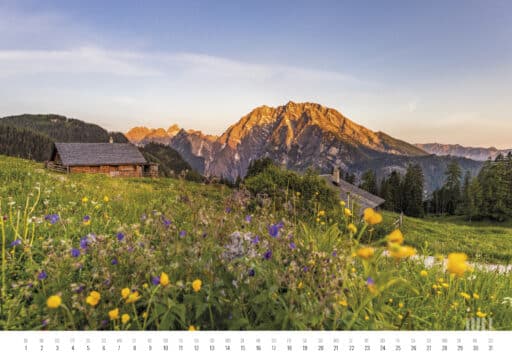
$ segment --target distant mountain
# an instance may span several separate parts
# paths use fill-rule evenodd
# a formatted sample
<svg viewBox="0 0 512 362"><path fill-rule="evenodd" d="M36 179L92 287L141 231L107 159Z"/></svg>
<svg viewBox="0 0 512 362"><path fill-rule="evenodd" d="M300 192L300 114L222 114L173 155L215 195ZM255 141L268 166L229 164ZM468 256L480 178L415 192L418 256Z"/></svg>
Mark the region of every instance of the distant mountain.
<svg viewBox="0 0 512 362"><path fill-rule="evenodd" d="M427 179L427 190L431 191L444 181L444 174L448 158L433 157L421 148L390 136L382 132L374 132L352 121L336 110L313 103L290 103L277 107L262 106L255 109L231 126L219 137L205 135L198 131L180 129L175 125L169 130L138 127L129 131L126 135L132 142L139 144L158 142L169 145L178 151L193 168L207 176L223 177L232 180L245 175L248 166L252 160L268 157L292 170L303 171L311 167L320 172L330 172L336 165L359 176L363 167L374 168L381 176L393 168L405 170L408 162L417 162L421 164ZM467 163L463 169L476 173L480 167L480 162Z"/></svg>
<svg viewBox="0 0 512 362"><path fill-rule="evenodd" d="M500 154L506 155L510 152L512 152L512 149L508 149L500 150L493 147L486 148L480 147L468 147L462 146L458 144L452 145L447 144L431 143L425 144L416 144L417 147L422 149L428 153L443 156L452 156L463 157L474 160L480 161L484 161L490 158L494 159Z"/></svg>

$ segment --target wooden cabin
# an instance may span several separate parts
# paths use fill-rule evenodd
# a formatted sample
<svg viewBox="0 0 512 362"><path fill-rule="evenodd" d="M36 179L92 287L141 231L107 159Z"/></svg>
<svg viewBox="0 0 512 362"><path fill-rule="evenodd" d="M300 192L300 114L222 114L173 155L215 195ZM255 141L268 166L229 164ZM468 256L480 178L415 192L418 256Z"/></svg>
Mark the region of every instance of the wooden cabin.
<svg viewBox="0 0 512 362"><path fill-rule="evenodd" d="M346 204L351 206L355 203L357 207L357 213L362 214L365 208L369 208L378 209L385 201L385 200L344 180L340 176L339 168L334 168L332 175L321 175L331 187L335 188L339 192L340 200L346 201Z"/></svg>
<svg viewBox="0 0 512 362"><path fill-rule="evenodd" d="M83 173L106 174L113 177L158 177L158 164L147 162L137 147L130 143L111 143L55 143L51 158L46 164L47 168L58 172L71 173Z"/></svg>

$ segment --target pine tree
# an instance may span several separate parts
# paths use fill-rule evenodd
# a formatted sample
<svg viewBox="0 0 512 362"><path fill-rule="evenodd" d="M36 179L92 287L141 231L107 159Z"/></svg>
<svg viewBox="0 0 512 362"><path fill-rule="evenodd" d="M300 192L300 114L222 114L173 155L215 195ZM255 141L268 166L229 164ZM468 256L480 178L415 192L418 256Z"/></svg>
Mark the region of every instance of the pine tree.
<svg viewBox="0 0 512 362"><path fill-rule="evenodd" d="M361 183L360 188L369 192L375 195L379 193L378 192L376 176L375 172L372 170L368 170L363 173L361 180L363 182Z"/></svg>
<svg viewBox="0 0 512 362"><path fill-rule="evenodd" d="M444 185L446 200L446 211L451 215L455 214L461 200L461 170L458 162L454 160L448 165L446 173L446 180Z"/></svg>
<svg viewBox="0 0 512 362"><path fill-rule="evenodd" d="M422 217L424 214L423 200L424 180L423 172L420 165L416 164L409 164L403 183L403 195L404 199L403 205L404 213L409 216L418 217Z"/></svg>
<svg viewBox="0 0 512 362"><path fill-rule="evenodd" d="M482 188L478 179L479 178L473 178L470 182L468 186L468 199L465 205L464 213L470 221L476 218L481 216L482 212L483 197L482 192Z"/></svg>

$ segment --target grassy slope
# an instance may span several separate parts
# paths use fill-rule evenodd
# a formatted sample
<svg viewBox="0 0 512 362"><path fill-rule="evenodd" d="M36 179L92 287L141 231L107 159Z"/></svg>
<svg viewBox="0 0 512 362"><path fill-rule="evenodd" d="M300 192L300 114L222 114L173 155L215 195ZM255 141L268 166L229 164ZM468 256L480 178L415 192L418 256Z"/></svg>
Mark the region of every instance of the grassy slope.
<svg viewBox="0 0 512 362"><path fill-rule="evenodd" d="M406 241L426 254L445 254L455 251L464 252L473 258L483 262L503 263L508 264L512 263L512 222L496 223L488 221L469 222L460 217L436 217L421 219L405 217L402 230L406 236ZM386 212L385 219L389 225L397 218L397 214Z"/></svg>

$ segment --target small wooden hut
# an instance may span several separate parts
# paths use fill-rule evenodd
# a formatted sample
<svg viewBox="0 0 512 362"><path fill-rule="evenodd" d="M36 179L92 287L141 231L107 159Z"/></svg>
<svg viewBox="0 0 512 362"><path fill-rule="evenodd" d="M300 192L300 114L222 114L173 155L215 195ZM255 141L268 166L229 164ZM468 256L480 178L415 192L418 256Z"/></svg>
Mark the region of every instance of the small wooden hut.
<svg viewBox="0 0 512 362"><path fill-rule="evenodd" d="M51 158L46 164L48 169L60 172L69 173L85 173L106 174L115 177L158 177L158 164L148 163L137 147L130 143L111 143L56 143Z"/></svg>

